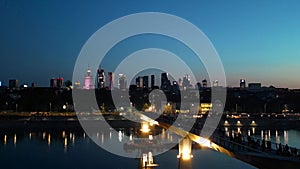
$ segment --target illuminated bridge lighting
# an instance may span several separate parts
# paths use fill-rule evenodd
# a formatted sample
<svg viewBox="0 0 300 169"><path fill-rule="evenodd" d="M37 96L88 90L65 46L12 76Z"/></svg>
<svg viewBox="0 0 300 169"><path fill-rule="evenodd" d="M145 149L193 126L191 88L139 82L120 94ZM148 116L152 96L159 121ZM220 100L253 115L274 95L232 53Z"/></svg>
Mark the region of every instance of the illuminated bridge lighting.
<svg viewBox="0 0 300 169"><path fill-rule="evenodd" d="M142 122L141 126L141 130L143 133L147 133L150 132L149 126L148 122Z"/></svg>
<svg viewBox="0 0 300 169"><path fill-rule="evenodd" d="M238 126L242 126L242 124L239 119L236 124Z"/></svg>
<svg viewBox="0 0 300 169"><path fill-rule="evenodd" d="M198 143L202 146L211 148L211 141L208 139L201 137L198 139Z"/></svg>
<svg viewBox="0 0 300 169"><path fill-rule="evenodd" d="M192 141L188 138L184 138L184 139L180 141L179 146L179 155L178 153L177 158L181 158L183 160L191 160L189 159L193 158L192 151Z"/></svg>
<svg viewBox="0 0 300 169"><path fill-rule="evenodd" d="M7 135L4 135L4 145L8 144L7 143Z"/></svg>
<svg viewBox="0 0 300 169"><path fill-rule="evenodd" d="M229 122L226 120L225 119L224 126L230 126Z"/></svg>

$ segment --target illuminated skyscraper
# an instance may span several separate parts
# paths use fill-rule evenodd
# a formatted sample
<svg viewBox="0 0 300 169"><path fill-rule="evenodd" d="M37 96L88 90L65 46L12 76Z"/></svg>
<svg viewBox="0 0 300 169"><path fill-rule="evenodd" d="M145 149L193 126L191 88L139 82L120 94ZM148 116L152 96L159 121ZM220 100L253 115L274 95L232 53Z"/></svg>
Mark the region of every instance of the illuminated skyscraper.
<svg viewBox="0 0 300 169"><path fill-rule="evenodd" d="M64 86L64 79L60 77L58 78L57 79L57 87L59 88L63 88Z"/></svg>
<svg viewBox="0 0 300 169"><path fill-rule="evenodd" d="M64 87L64 79L60 77L58 78L54 78L50 79L50 87L53 88L60 88Z"/></svg>
<svg viewBox="0 0 300 169"><path fill-rule="evenodd" d="M105 74L103 69L99 68L97 72L97 85L98 89L103 88L105 88L106 87L105 82L106 78L105 80Z"/></svg>
<svg viewBox="0 0 300 169"><path fill-rule="evenodd" d="M84 79L84 84L83 89L90 90L90 89L94 89L95 87L93 78L91 74L91 71L88 67L87 72L87 74Z"/></svg>
<svg viewBox="0 0 300 169"><path fill-rule="evenodd" d="M240 79L240 88L246 88L246 83L245 79Z"/></svg>

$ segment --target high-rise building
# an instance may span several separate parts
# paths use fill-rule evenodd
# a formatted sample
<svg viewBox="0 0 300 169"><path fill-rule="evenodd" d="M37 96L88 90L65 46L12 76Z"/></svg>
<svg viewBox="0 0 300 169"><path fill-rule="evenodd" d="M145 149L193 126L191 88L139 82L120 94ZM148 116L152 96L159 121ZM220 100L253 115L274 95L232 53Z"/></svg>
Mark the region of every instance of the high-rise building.
<svg viewBox="0 0 300 169"><path fill-rule="evenodd" d="M9 89L14 89L18 88L18 80L16 79L12 79L10 80L9 81Z"/></svg>
<svg viewBox="0 0 300 169"><path fill-rule="evenodd" d="M31 86L33 88L37 87L37 85L34 81L33 83L32 81Z"/></svg>
<svg viewBox="0 0 300 169"><path fill-rule="evenodd" d="M98 89L103 88L105 88L106 87L105 82L106 78L105 80L105 73L103 69L99 68L97 71L97 85Z"/></svg>
<svg viewBox="0 0 300 169"><path fill-rule="evenodd" d="M87 73L84 79L84 84L83 89L90 90L90 89L94 89L95 87L93 77L92 77L90 68L88 68L87 71Z"/></svg>
<svg viewBox="0 0 300 169"><path fill-rule="evenodd" d="M149 86L149 82L148 78L150 78L148 76L144 76L142 77L143 81L143 86L141 87L146 88L150 87Z"/></svg>
<svg viewBox="0 0 300 169"><path fill-rule="evenodd" d="M50 87L52 88L56 88L57 86L57 79L56 78L52 78L51 80L50 78Z"/></svg>
<svg viewBox="0 0 300 169"><path fill-rule="evenodd" d="M58 78L57 79L57 87L59 88L63 88L64 86L64 79L60 77Z"/></svg>
<svg viewBox="0 0 300 169"><path fill-rule="evenodd" d="M136 79L136 86L139 88L143 88L144 86L144 77L140 76L139 75Z"/></svg>
<svg viewBox="0 0 300 169"><path fill-rule="evenodd" d="M205 79L203 80L202 81L202 87L205 88L207 87L207 80Z"/></svg>
<svg viewBox="0 0 300 169"><path fill-rule="evenodd" d="M50 79L50 87L53 88L62 88L64 85L64 79L60 77L58 78L54 78Z"/></svg>
<svg viewBox="0 0 300 169"><path fill-rule="evenodd" d="M240 88L246 88L246 83L245 79L240 79Z"/></svg>
<svg viewBox="0 0 300 169"><path fill-rule="evenodd" d="M118 82L119 89L126 89L127 84L126 77L124 74L119 74L119 84Z"/></svg>
<svg viewBox="0 0 300 169"><path fill-rule="evenodd" d="M139 89L140 85L140 80L138 76L136 79L136 87L138 87Z"/></svg>
<svg viewBox="0 0 300 169"><path fill-rule="evenodd" d="M161 89L164 90L169 90L171 86L170 80L168 78L168 74L166 73L161 73Z"/></svg>
<svg viewBox="0 0 300 169"><path fill-rule="evenodd" d="M178 83L179 86L182 86L182 80L183 79L179 78Z"/></svg>
<svg viewBox="0 0 300 169"><path fill-rule="evenodd" d="M155 76L153 75L151 75L151 87L153 90L155 83Z"/></svg>
<svg viewBox="0 0 300 169"><path fill-rule="evenodd" d="M113 89L114 77L114 73L112 72L108 72L108 89L111 90Z"/></svg>
<svg viewBox="0 0 300 169"><path fill-rule="evenodd" d="M190 83L190 79L189 75L185 75L183 78L182 85L183 87L188 88L192 85Z"/></svg>
<svg viewBox="0 0 300 169"><path fill-rule="evenodd" d="M143 77L139 77L139 82L140 86L138 87L142 88L144 85Z"/></svg>

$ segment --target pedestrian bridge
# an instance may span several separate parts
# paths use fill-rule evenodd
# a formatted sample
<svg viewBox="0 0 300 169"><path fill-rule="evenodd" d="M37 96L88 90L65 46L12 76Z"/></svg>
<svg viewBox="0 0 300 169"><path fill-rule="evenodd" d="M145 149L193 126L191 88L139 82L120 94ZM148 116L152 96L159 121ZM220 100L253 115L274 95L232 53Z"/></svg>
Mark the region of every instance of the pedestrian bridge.
<svg viewBox="0 0 300 169"><path fill-rule="evenodd" d="M184 139L188 139L197 143L203 147L207 147L219 152L223 153L229 156L240 160L259 168L270 169L279 168L300 169L300 159L299 150L293 151L289 149L287 154L279 150L276 144L272 143L265 144L267 143L265 141L262 145L264 146L253 146L252 142L250 142L248 137L239 135L238 139L234 139L223 134L219 132L215 132L208 138L201 137L200 134L201 130L193 128L189 131L182 128L190 128L188 127L184 127L184 124L172 125L172 121L166 120L162 120L156 121L151 118L140 113L135 114L142 119L150 123L155 124L172 132L178 135L183 137ZM179 168L192 168L187 165ZM179 163L184 162L182 159Z"/></svg>
<svg viewBox="0 0 300 169"><path fill-rule="evenodd" d="M255 147L251 146L248 142L245 136L242 136L240 141L231 140L231 138L214 133L209 139L204 138L194 133L201 133L195 129L191 129L192 132L188 132L179 127L160 122L158 125L173 132L181 136L186 137L199 144L204 147L208 147L214 150L222 153L250 164L259 168L272 169L276 168L280 168L299 169L300 167L300 158L298 154L294 155L287 155L279 154L275 144L272 144L270 148L261 149L261 146Z"/></svg>

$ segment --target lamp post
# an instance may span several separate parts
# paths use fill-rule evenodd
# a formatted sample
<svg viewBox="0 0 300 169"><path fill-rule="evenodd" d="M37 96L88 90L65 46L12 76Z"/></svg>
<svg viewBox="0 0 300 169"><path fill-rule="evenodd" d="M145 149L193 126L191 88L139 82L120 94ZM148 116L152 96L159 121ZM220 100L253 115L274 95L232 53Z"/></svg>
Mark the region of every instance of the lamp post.
<svg viewBox="0 0 300 169"><path fill-rule="evenodd" d="M50 101L49 106L49 112L53 111L52 110L52 103Z"/></svg>

